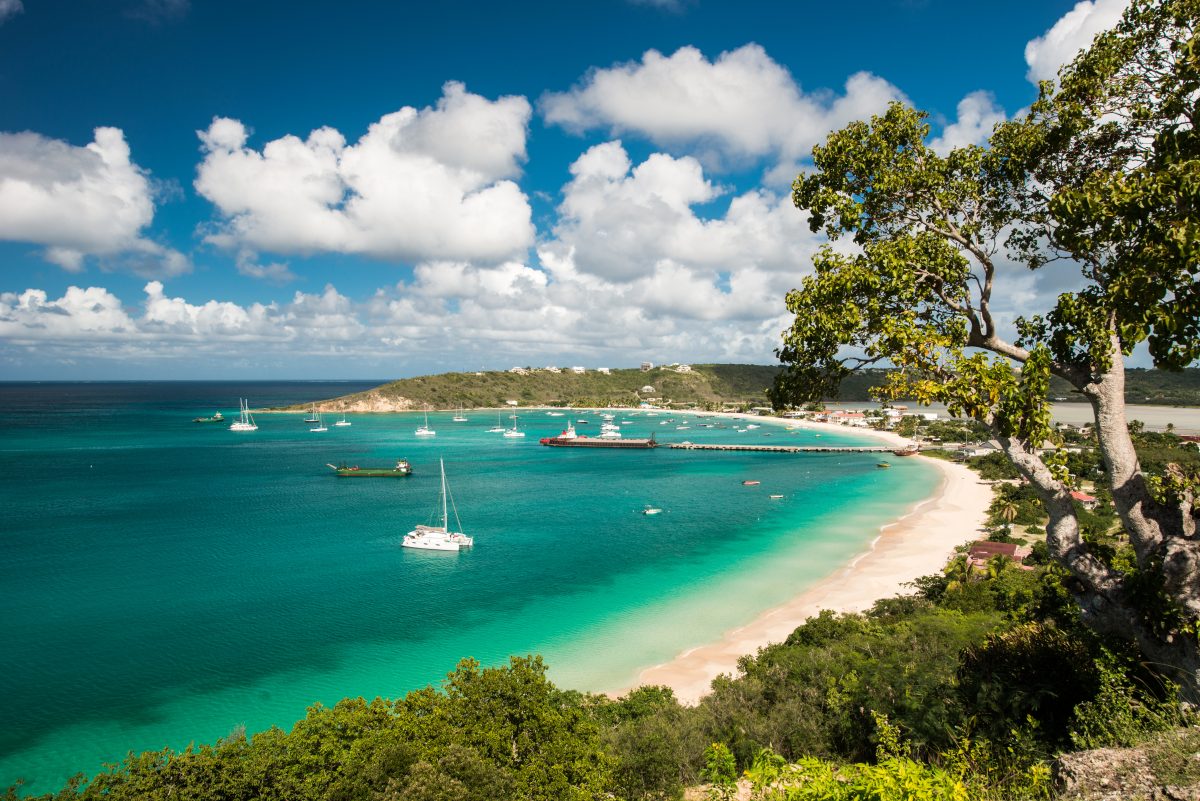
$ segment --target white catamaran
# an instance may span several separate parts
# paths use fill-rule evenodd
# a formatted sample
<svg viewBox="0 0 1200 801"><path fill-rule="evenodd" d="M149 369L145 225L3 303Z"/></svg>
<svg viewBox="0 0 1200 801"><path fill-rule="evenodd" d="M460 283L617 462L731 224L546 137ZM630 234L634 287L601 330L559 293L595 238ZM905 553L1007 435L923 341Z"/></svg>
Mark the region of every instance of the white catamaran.
<svg viewBox="0 0 1200 801"><path fill-rule="evenodd" d="M247 399L239 399L240 405L240 415L238 421L231 424L229 430L241 432L254 431L258 428L249 412Z"/></svg>
<svg viewBox="0 0 1200 801"><path fill-rule="evenodd" d="M442 523L441 527L418 525L403 538L401 545L408 548L444 551L456 551L473 546L473 538L458 531L450 531L448 524L448 492L443 459L439 459L441 471L441 499ZM455 508L456 524L458 528L462 527Z"/></svg>
<svg viewBox="0 0 1200 801"><path fill-rule="evenodd" d="M425 415L425 424L414 431L415 435L425 437L432 436L436 436L436 431L429 427L428 413L426 410Z"/></svg>
<svg viewBox="0 0 1200 801"><path fill-rule="evenodd" d="M517 416L512 414L513 424L513 428L505 430L502 436L506 438L521 438L525 436L525 432L518 430L517 425Z"/></svg>

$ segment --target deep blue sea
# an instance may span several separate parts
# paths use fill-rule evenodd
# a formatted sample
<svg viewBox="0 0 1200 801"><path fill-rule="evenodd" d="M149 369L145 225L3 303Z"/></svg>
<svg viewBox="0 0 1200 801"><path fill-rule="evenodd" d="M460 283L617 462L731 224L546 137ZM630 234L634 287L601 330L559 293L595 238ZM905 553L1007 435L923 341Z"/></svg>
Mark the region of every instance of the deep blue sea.
<svg viewBox="0 0 1200 801"><path fill-rule="evenodd" d="M641 670L720 635L783 602L862 552L885 524L934 491L939 474L918 460L893 460L892 470L876 470L877 454L843 455L546 449L536 439L559 431L567 419L589 420L579 431L599 434L599 415L578 410L553 418L543 410L519 410L523 441L489 433L498 412L468 409L469 422L451 423L451 413L430 414L435 439L416 438L417 414L350 415L351 426L314 434L299 414L257 414L258 432L239 433L191 419L217 411L235 418L239 396L259 408L335 397L383 382L339 382L0 383L0 789L23 776L26 791L52 791L78 770L89 774L132 751L213 741L244 725L250 733L276 724L288 729L313 702L329 705L346 696L393 697L439 681L465 656L496 665L512 654L541 653L559 686L598 691L629 686ZM657 435L662 442L742 442L754 444L856 444L859 438L766 425L740 433L718 418L617 412L625 436ZM476 548L459 554L401 550L400 538L438 506L438 458L444 459L457 510ZM414 476L404 479L338 479L326 463L389 465L402 456L413 462ZM665 510L655 517L638 513L647 503Z"/></svg>

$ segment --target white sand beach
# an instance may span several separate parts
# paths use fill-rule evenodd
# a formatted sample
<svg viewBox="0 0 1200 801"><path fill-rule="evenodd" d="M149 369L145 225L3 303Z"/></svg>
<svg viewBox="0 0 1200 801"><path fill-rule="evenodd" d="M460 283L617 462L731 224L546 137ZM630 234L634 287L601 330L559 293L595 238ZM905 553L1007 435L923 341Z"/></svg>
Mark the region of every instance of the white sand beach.
<svg viewBox="0 0 1200 801"><path fill-rule="evenodd" d="M711 681L722 673L735 673L738 659L770 643L782 641L800 624L823 609L844 612L867 610L876 600L905 592L905 582L941 570L956 546L978 539L992 498L992 487L964 466L935 459L925 459L942 473L943 478L934 495L918 504L902 518L885 526L869 550L835 573L783 605L766 612L745 625L727 632L720 641L689 649L668 662L646 669L639 675L635 686L650 684L670 686L682 703L695 704L709 689ZM760 421L847 432L843 426L755 418ZM898 446L908 441L889 432L861 431Z"/></svg>

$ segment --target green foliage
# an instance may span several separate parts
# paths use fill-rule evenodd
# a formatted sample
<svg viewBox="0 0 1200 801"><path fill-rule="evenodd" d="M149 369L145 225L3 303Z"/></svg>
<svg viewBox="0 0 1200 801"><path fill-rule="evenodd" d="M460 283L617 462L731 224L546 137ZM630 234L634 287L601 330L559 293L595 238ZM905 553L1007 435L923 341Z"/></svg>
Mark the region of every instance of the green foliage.
<svg viewBox="0 0 1200 801"><path fill-rule="evenodd" d="M1019 201L1031 226L1017 232L1016 241L1034 268L1061 253L1083 266L1090 283L1078 292L1064 293L1046 320L1034 319L1028 327L1028 336L1048 343L1059 360L1077 363L1086 358L1105 370L1111 324L1125 353L1145 339L1156 365L1177 369L1188 365L1200 355L1200 285L1197 281L1198 245L1194 179L1200 159L1200 143L1191 122L1200 64L1196 57L1196 26L1200 13L1195 0L1135 0L1112 31L1100 37L1063 72L1059 89L1046 82L1028 118L1003 125L992 140L1010 159L1009 170L1027 169L1033 179ZM1046 187L1051 188L1050 203L1043 203ZM1035 240L1048 239L1051 253Z"/></svg>
<svg viewBox="0 0 1200 801"><path fill-rule="evenodd" d="M940 801L968 801L973 797L964 784L946 771L906 759L892 757L875 764L853 764L840 766L814 758L803 758L789 765L769 751L764 751L756 759L748 774L751 780L755 798L765 801L920 801L936 799Z"/></svg>
<svg viewBox="0 0 1200 801"><path fill-rule="evenodd" d="M922 420L920 424L920 434L927 439L935 439L945 442L973 442L986 441L992 438L993 433L987 426L972 420L940 420L926 421Z"/></svg>
<svg viewBox="0 0 1200 801"><path fill-rule="evenodd" d="M670 689L665 687L645 686L632 691L616 702L598 698L592 714L606 726L604 738L614 762L613 779L616 797L627 800L666 801L682 797L685 785L698 779L691 765L705 745L694 727L687 725L685 710L679 705Z"/></svg>
<svg viewBox="0 0 1200 801"><path fill-rule="evenodd" d="M995 488L994 497L988 509L988 522L994 525L1001 524L1034 525L1043 522L1046 518L1046 513L1039 497L1029 484L998 484Z"/></svg>
<svg viewBox="0 0 1200 801"><path fill-rule="evenodd" d="M1173 686L1165 685L1159 698L1144 685L1139 686L1131 676L1130 665L1120 665L1120 660L1112 652L1105 652L1095 664L1099 679L1099 691L1095 697L1076 706L1071 725L1070 740L1077 749L1085 749L1134 745L1151 733L1164 730L1181 724Z"/></svg>
<svg viewBox="0 0 1200 801"><path fill-rule="evenodd" d="M1040 623L1025 623L1008 630L990 634L981 643L970 645L963 651L957 675L959 697L972 721L973 734L1001 742L1010 736L1013 726L1036 725L1042 739L1051 748L1067 744L1074 707L1095 695L1099 679L1087 646L1080 638Z"/></svg>
<svg viewBox="0 0 1200 801"><path fill-rule="evenodd" d="M508 399L517 400L524 406L536 405L584 407L635 406L647 395L677 405L693 405L698 408L721 408L723 404L763 405L766 401L766 392L781 368L777 366L725 364L692 365L691 371L681 373L667 366L644 372L639 369L614 369L605 374L590 370L580 375L567 370L556 373L540 369L522 374L508 372L450 373L401 379L367 391L324 402L335 407L342 403L382 400L404 408L456 409L461 405L469 409L503 407ZM638 392L644 386L655 387L653 395ZM302 404L290 410L307 410L308 404Z"/></svg>
<svg viewBox="0 0 1200 801"><path fill-rule="evenodd" d="M913 437L917 432L919 419L914 416L903 416L895 427L895 431L898 435L909 438Z"/></svg>
<svg viewBox="0 0 1200 801"><path fill-rule="evenodd" d="M967 458L967 465L978 472L983 479L991 481L1000 480L1014 480L1020 477L1016 469L1003 453L997 452Z"/></svg>
<svg viewBox="0 0 1200 801"><path fill-rule="evenodd" d="M931 754L948 744L948 733L962 718L958 704L946 697L946 687L953 684L960 651L1001 623L1002 615L994 610L967 613L929 608L924 602L905 605L883 605L872 616L821 614L795 630L786 642L762 649L756 657L742 658L740 678L723 677L714 681L712 693L700 703L701 726L715 739L727 744L743 766L764 746L771 745L787 758L813 755L864 760L873 758L877 744L872 713L877 712L902 729L916 753Z"/></svg>
<svg viewBox="0 0 1200 801"><path fill-rule="evenodd" d="M412 692L399 701L345 699L331 709L316 705L288 733L274 727L247 740L243 735L179 752L168 750L135 754L92 779L86 786L67 787L62 797L120 801L124 799L252 799L263 798L343 801L373 797L390 801L440 801L444 799L593 799L611 787L612 760L602 745L600 731L578 694L559 691L547 681L540 657L513 658L507 667L482 669L474 660L464 660L447 678L442 693L429 689Z"/></svg>
<svg viewBox="0 0 1200 801"><path fill-rule="evenodd" d="M702 772L702 777L709 785L709 797L717 801L731 801L737 790L737 771L736 762L733 755L727 747L720 743L713 743L706 749L704 754L705 766Z"/></svg>

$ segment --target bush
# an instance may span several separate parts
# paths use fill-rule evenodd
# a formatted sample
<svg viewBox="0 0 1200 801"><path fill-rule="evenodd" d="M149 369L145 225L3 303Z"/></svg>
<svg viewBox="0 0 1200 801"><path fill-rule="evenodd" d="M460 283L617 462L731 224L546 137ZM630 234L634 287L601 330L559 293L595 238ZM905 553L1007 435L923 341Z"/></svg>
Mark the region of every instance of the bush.
<svg viewBox="0 0 1200 801"><path fill-rule="evenodd" d="M973 731L995 741L1004 741L1010 737L1013 727L1035 724L1041 738L1053 749L1069 742L1069 731L1075 706L1096 695L1098 676L1088 649L1078 640L1057 629L1038 623L1025 623L1006 631L989 634L983 642L964 649L957 674L958 694L967 715L974 719Z"/></svg>

